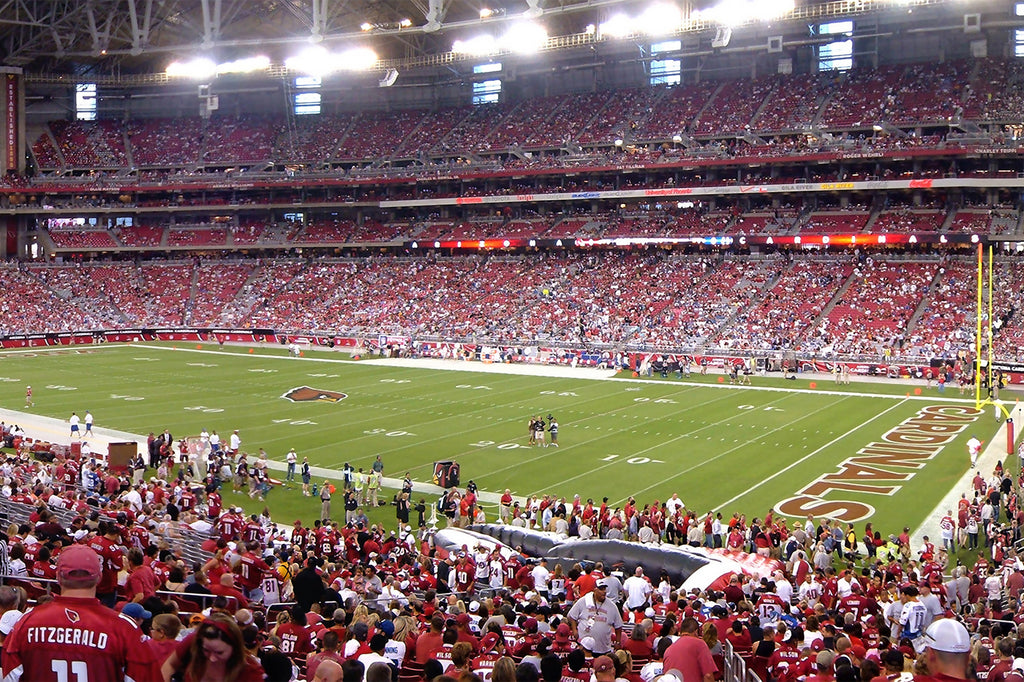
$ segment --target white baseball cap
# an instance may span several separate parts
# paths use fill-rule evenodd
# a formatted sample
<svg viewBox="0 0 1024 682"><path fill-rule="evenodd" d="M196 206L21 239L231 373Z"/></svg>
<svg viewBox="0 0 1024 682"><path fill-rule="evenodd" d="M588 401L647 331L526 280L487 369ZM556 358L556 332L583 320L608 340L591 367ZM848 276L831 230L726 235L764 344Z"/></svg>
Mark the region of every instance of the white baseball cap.
<svg viewBox="0 0 1024 682"><path fill-rule="evenodd" d="M927 629L924 635L926 646L934 650L950 653L969 653L971 649L971 638L965 626L958 621L950 618L943 618L933 622Z"/></svg>

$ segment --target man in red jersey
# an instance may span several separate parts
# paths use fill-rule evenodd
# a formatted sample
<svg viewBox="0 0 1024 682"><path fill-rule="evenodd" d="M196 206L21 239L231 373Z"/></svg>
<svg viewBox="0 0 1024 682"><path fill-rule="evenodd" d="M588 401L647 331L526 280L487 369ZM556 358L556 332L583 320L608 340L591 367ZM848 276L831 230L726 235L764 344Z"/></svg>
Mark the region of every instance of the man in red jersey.
<svg viewBox="0 0 1024 682"><path fill-rule="evenodd" d="M254 601L262 601L263 594L260 588L265 573L270 572L270 567L257 553L260 547L258 542L249 542L241 556L237 566L238 578L238 583L246 597Z"/></svg>
<svg viewBox="0 0 1024 682"><path fill-rule="evenodd" d="M73 545L60 552L57 570L61 593L50 602L37 606L22 617L4 642L2 658L3 676L19 668L23 680L102 680L110 682L121 682L127 679L138 681L159 679L152 650L144 644L142 632L130 620L103 606L96 598L96 588L102 575L100 558L91 548L81 545Z"/></svg>
<svg viewBox="0 0 1024 682"><path fill-rule="evenodd" d="M914 675L915 682L946 682L967 679L971 647L971 638L965 626L954 619L943 618L935 621L928 627L923 637L925 645L925 659L929 675Z"/></svg>
<svg viewBox="0 0 1024 682"><path fill-rule="evenodd" d="M102 559L102 575L96 590L97 596L104 605L112 608L117 601L118 575L119 571L128 569L124 551L120 544L120 533L116 524L112 522L100 522L97 535L92 539L88 546Z"/></svg>

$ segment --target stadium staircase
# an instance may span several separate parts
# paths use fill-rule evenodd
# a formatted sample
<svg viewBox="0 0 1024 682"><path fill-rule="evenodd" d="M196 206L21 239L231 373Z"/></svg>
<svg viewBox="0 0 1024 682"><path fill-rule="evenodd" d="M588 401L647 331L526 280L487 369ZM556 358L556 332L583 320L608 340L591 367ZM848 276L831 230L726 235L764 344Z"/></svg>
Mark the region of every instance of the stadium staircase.
<svg viewBox="0 0 1024 682"><path fill-rule="evenodd" d="M701 117L713 104L717 107L716 99L726 86L727 82L724 81L719 83L691 121L683 123L681 127L685 130L690 129L699 121Z"/></svg>
<svg viewBox="0 0 1024 682"><path fill-rule="evenodd" d="M784 273L793 267L792 261L786 268L778 270L772 277L766 279L764 283L759 286L754 283L747 282L745 277L733 288L737 293L742 292L747 296L740 304L734 306L733 312L702 340L706 343L711 340L723 337L741 315L748 310L753 303L760 299L775 286ZM765 266L764 260L760 265Z"/></svg>
<svg viewBox="0 0 1024 682"><path fill-rule="evenodd" d="M954 208L949 210L939 228L939 232L943 233L947 233L950 229L956 218L958 210Z"/></svg>
<svg viewBox="0 0 1024 682"><path fill-rule="evenodd" d="M862 228L861 233L871 233L883 210L879 209L877 210L872 210L869 215L868 219L865 224L863 230Z"/></svg>
<svg viewBox="0 0 1024 682"><path fill-rule="evenodd" d="M806 327L806 331L817 329L821 323L825 320L833 309L840 303L847 292L855 282L856 274L855 268L843 283L838 289L832 298L822 309L818 314Z"/></svg>
<svg viewBox="0 0 1024 682"><path fill-rule="evenodd" d="M755 110L747 124L748 134L751 129L756 130L756 122L782 86L779 82L774 85L767 95ZM754 137L759 140L759 142L750 144L766 144L762 139Z"/></svg>
<svg viewBox="0 0 1024 682"><path fill-rule="evenodd" d="M906 339L911 338L915 332L917 326L922 316L932 302L934 293L938 291L942 280L942 268L938 268L933 278L928 286L926 295L922 296L917 306L908 321L903 336Z"/></svg>
<svg viewBox="0 0 1024 682"><path fill-rule="evenodd" d="M53 253L56 248L56 244L47 230L39 226L36 231L37 240L42 247L43 252Z"/></svg>
<svg viewBox="0 0 1024 682"><path fill-rule="evenodd" d="M199 267L192 267L191 270L189 293L187 299L184 303L185 307L185 315L184 320L186 324L192 324L192 317L194 304L197 298L198 290Z"/></svg>

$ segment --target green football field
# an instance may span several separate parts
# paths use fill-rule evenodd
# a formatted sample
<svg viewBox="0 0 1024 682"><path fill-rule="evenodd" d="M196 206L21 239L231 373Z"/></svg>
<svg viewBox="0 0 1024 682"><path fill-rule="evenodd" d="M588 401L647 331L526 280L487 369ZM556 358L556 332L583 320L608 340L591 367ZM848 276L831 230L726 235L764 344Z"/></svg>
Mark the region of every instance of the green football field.
<svg viewBox="0 0 1024 682"><path fill-rule="evenodd" d="M827 509L851 519L884 518L886 527L917 526L968 467L965 443L972 433L988 442L997 428L990 414L973 415L954 390L941 397L933 387L914 396L914 385L866 384L838 387L828 379L785 381L755 376L752 389L719 383L719 377L588 380L372 365L335 352L306 352L306 358L287 358L283 348L222 348L181 343L0 353L0 405L23 410L25 384L33 385L36 406L29 412L64 419L91 409L97 425L140 434L170 429L177 438L215 429L225 441L233 429L239 429L247 452L262 447L277 461L292 447L317 466L340 469L344 461L367 468L381 454L388 476L400 477L408 470L415 481L430 481L434 460L455 460L461 464L462 482L472 479L485 491L589 497L619 505L632 495L642 504L677 493L690 509L761 516L773 506L795 516ZM942 419L944 439L927 457L914 449L916 460L893 468L881 460L840 471L838 467L906 421L920 420L923 410ZM313 518L318 507L295 491L275 490L267 501L276 517ZM529 416L552 413L559 419L559 449L527 446ZM282 396L299 387L344 394L339 401L290 401ZM840 472L839 490L823 485L822 478ZM482 369L478 363L466 363L466 369Z"/></svg>

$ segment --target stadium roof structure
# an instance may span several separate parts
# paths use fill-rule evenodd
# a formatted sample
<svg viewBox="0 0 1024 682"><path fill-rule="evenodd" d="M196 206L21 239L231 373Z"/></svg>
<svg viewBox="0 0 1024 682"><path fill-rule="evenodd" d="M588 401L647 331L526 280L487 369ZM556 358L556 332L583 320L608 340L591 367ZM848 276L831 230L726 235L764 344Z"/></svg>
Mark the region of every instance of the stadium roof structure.
<svg viewBox="0 0 1024 682"><path fill-rule="evenodd" d="M74 79L150 74L163 76L169 62L202 56L218 62L243 58L261 51L269 58L271 75L279 75L289 54L313 45L337 51L353 47L370 47L380 59L373 67L379 71L439 66L472 58L453 49L453 40L469 40L482 31L497 34L520 22L539 21L545 33L534 51L584 48L612 39L637 37L649 29L639 22L603 31L609 21L625 15L640 19L646 15L651 32L666 35L711 31L771 20L804 22L890 11L904 12L954 4L968 11L963 0L702 0L671 3L646 0L1 0L0 5L0 65L22 68L27 74L57 74ZM665 10L679 18L665 21ZM516 52L514 45L495 49Z"/></svg>

